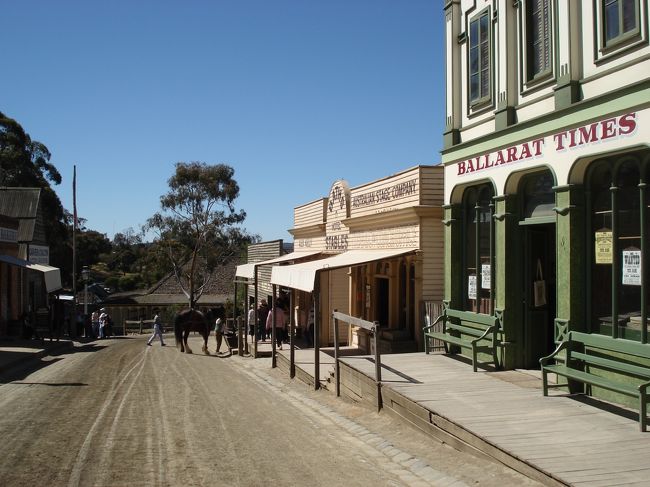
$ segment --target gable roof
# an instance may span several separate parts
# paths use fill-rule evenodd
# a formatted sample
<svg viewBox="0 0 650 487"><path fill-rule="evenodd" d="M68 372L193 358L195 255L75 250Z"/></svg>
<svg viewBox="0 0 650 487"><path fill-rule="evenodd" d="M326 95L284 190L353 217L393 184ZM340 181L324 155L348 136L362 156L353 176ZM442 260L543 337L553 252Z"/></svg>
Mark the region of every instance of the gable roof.
<svg viewBox="0 0 650 487"><path fill-rule="evenodd" d="M18 238L18 242L30 242L33 240L35 227L39 204L41 189L37 188L0 187L0 214L9 217L19 219Z"/></svg>

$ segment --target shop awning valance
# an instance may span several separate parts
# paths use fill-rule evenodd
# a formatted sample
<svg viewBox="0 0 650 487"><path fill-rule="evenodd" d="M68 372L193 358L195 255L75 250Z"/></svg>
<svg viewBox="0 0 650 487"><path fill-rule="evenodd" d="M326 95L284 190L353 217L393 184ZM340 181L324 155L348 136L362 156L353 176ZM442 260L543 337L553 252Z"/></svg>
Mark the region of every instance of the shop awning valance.
<svg viewBox="0 0 650 487"><path fill-rule="evenodd" d="M253 280L256 266L276 264L292 261L314 256L322 252L318 250L316 251L295 251L270 260L244 264L237 266L236 273L236 277L237 277Z"/></svg>
<svg viewBox="0 0 650 487"><path fill-rule="evenodd" d="M46 290L48 293L56 291L62 288L61 283L60 269L52 266L41 264L36 264L29 261L6 255L0 255L0 262L3 262L7 264L43 273Z"/></svg>
<svg viewBox="0 0 650 487"><path fill-rule="evenodd" d="M316 276L318 272L359 265L391 258L415 252L416 249L383 249L381 250L350 250L324 259L286 266L279 266L272 269L271 283L277 285L308 292L312 292L314 288Z"/></svg>

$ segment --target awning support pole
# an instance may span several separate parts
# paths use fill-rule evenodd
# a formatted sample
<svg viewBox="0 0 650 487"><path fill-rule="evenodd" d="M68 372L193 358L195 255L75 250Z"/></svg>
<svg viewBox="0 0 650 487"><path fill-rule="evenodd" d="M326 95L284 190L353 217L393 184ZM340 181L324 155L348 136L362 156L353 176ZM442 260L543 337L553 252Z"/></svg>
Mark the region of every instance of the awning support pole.
<svg viewBox="0 0 650 487"><path fill-rule="evenodd" d="M272 300L273 304L271 308L272 316L272 368L277 368L276 347L276 308L277 304L276 291L276 286L274 283L272 286Z"/></svg>
<svg viewBox="0 0 650 487"><path fill-rule="evenodd" d="M314 288L313 295L314 317L314 390L318 390L320 387L320 360L319 362L320 354L320 311L320 273L316 273L316 282Z"/></svg>
<svg viewBox="0 0 650 487"><path fill-rule="evenodd" d="M290 304L289 308L290 312L289 336L290 348L290 378L295 378L295 350L294 348L295 322L294 297L295 291L291 289L290 294Z"/></svg>

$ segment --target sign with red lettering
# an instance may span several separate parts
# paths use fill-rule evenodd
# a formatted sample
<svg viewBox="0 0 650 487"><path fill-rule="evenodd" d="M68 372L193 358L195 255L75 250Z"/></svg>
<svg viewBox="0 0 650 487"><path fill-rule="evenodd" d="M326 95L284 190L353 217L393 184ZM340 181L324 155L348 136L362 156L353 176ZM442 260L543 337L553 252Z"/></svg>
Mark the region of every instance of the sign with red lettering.
<svg viewBox="0 0 650 487"><path fill-rule="evenodd" d="M568 129L546 137L539 138L514 145L492 152L470 158L457 163L457 175L461 176L471 174L488 169L516 163L525 162L565 151L603 142L620 137L632 135L637 129L637 113L633 112L617 117L613 117L575 128Z"/></svg>

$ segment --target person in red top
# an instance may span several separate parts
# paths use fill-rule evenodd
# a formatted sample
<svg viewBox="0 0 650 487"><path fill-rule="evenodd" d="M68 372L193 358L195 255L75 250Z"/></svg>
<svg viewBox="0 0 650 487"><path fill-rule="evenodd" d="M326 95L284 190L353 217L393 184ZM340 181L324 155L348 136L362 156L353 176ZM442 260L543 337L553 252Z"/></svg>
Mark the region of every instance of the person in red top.
<svg viewBox="0 0 650 487"><path fill-rule="evenodd" d="M282 350L282 344L284 340L285 332L285 322L286 316L284 310L277 304L274 305L273 311L269 312L266 321L266 326L267 334L271 335L272 331L273 321L273 316L275 313L276 340L276 343L279 349Z"/></svg>

